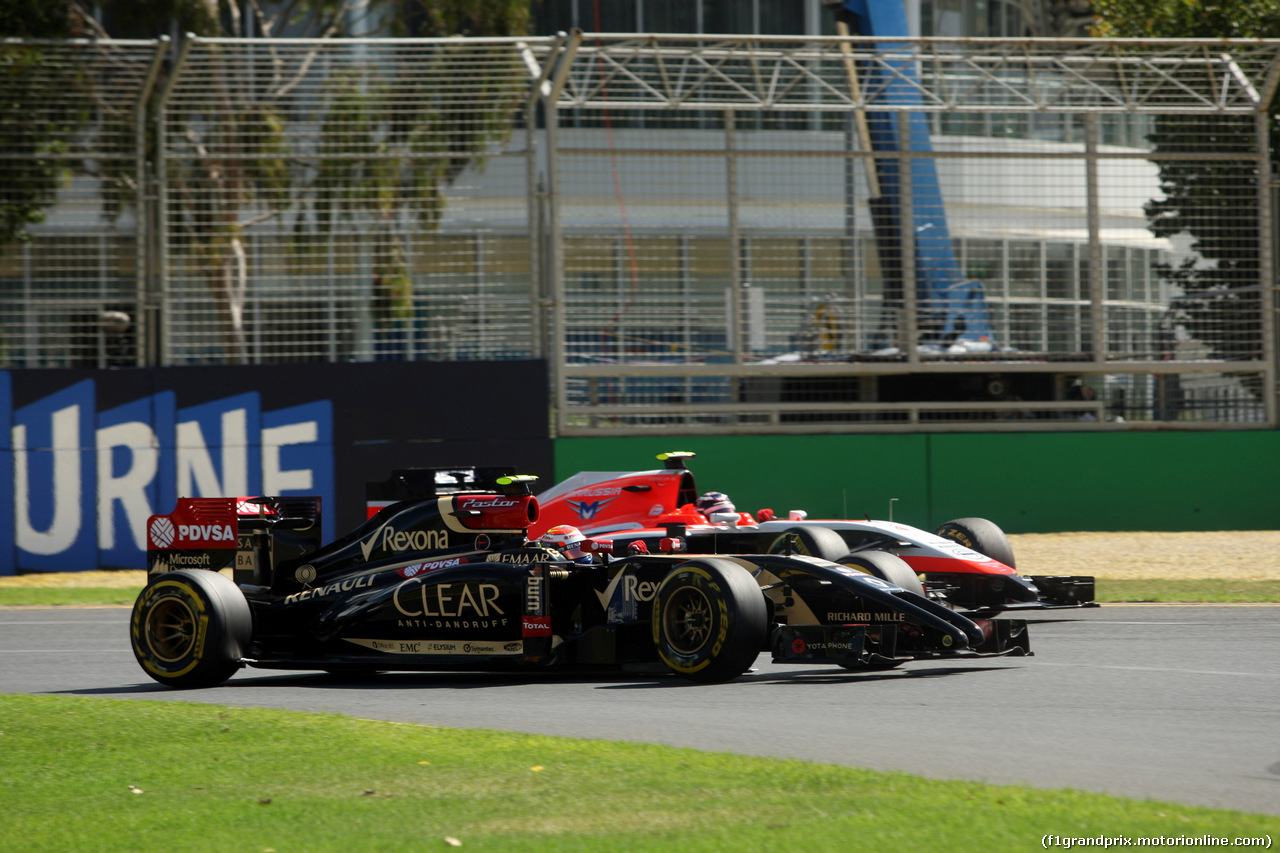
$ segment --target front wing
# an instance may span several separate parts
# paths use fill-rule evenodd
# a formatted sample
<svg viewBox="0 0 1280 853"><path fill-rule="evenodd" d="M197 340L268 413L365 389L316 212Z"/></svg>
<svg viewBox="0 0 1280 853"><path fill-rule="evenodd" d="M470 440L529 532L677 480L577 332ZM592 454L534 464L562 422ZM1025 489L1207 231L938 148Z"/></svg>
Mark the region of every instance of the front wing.
<svg viewBox="0 0 1280 853"><path fill-rule="evenodd" d="M736 558L752 564L758 584L773 603L777 623L770 649L775 663L828 663L849 666L885 665L915 659L1032 654L1025 620L975 618L962 614L880 579L828 561L809 557L760 556Z"/></svg>

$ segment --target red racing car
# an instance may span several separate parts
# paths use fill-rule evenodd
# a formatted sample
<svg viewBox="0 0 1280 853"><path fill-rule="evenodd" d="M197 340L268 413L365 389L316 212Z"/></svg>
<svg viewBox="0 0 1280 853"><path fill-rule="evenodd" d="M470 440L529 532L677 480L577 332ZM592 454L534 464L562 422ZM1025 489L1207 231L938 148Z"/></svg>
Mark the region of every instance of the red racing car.
<svg viewBox="0 0 1280 853"><path fill-rule="evenodd" d="M810 555L863 571L964 611L993 611L1058 607L1095 606L1093 576L1026 576L1018 574L1009 539L995 523L979 517L951 520L930 532L891 520L809 519L803 511L791 510L786 519L777 519L771 509L755 513L739 512L722 492L700 493L686 464L693 452L660 453L664 468L637 472L583 472L538 495L542 514L530 534L534 536L555 525L577 525L587 536L612 538L617 544L649 548L666 537L681 537L688 551L701 554L760 553Z"/></svg>

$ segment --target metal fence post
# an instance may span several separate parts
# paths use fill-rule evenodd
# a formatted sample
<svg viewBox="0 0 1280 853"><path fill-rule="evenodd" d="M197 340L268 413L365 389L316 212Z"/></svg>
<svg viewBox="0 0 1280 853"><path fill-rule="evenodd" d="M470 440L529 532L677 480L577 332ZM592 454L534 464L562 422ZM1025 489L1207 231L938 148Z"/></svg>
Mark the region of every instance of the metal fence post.
<svg viewBox="0 0 1280 853"><path fill-rule="evenodd" d="M919 364L919 303L917 285L918 274L916 252L913 182L914 161L912 157L910 138L910 112L902 111L896 114L899 163L898 172L900 207L900 228L903 311L904 321L900 329L900 346L910 364Z"/></svg>
<svg viewBox="0 0 1280 853"><path fill-rule="evenodd" d="M742 255L739 229L738 190L736 144L736 113L732 108L724 111L725 135L727 226L729 247L730 289L728 304L729 320L727 331L734 364L741 364L744 360L744 331L742 321Z"/></svg>
<svg viewBox="0 0 1280 853"><path fill-rule="evenodd" d="M188 34L182 43L157 103L155 119L156 131L156 201L155 205L157 233L156 244L157 254L155 274L154 311L154 334L158 366L170 366L170 353L165 331L169 324L171 287L169 261L170 250L168 212L168 158L167 154L168 140L166 122L168 103L189 54L194 36Z"/></svg>
<svg viewBox="0 0 1280 853"><path fill-rule="evenodd" d="M553 70L549 86L542 91L546 137L547 184L546 189L546 248L551 337L549 377L554 393L553 403L557 428L563 428L568 408L568 392L564 369L567 360L564 267L559 170L558 103L582 37L581 31L575 30L559 49L553 48Z"/></svg>
<svg viewBox="0 0 1280 853"><path fill-rule="evenodd" d="M155 52L134 106L134 134L136 234L136 292L133 322L135 333L135 365L146 366L153 363L151 349L152 330L151 307L152 294L155 284L152 277L154 257L152 253L156 220L146 153L146 130L148 106L164 57L170 46L170 38L163 36L156 41Z"/></svg>
<svg viewBox="0 0 1280 853"><path fill-rule="evenodd" d="M1098 116L1087 112L1084 116L1085 143L1086 203L1086 223L1088 238L1090 290L1090 323L1094 362L1105 362L1108 348L1105 309L1105 301L1107 294L1107 273L1101 237L1098 167Z"/></svg>
<svg viewBox="0 0 1280 853"><path fill-rule="evenodd" d="M1265 106L1255 114L1257 145L1257 172L1259 264L1259 307L1263 356L1266 367L1264 371L1261 391L1268 423L1276 424L1278 406L1277 393L1276 311L1275 304L1276 278L1275 249L1276 232L1272 190L1271 145L1269 130L1270 116Z"/></svg>

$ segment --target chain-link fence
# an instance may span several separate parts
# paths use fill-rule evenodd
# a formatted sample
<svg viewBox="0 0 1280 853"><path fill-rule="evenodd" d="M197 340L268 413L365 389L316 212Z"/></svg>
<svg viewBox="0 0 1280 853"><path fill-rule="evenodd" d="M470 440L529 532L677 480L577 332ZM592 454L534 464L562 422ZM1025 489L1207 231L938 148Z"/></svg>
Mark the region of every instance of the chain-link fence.
<svg viewBox="0 0 1280 853"><path fill-rule="evenodd" d="M664 36L660 39L584 39L577 49L563 95L556 100L563 172L558 183L564 233L561 430L642 432L682 425L739 431L883 429L925 423L944 428L1080 428L1081 422L1259 423L1267 420L1271 332L1264 281L1272 281L1267 123L1261 119L1275 79L1275 45L1240 46L1238 53L1190 43L942 41L752 40L715 42Z"/></svg>
<svg viewBox="0 0 1280 853"><path fill-rule="evenodd" d="M142 342L135 322L145 298L146 246L143 189L146 178L144 137L146 106L165 46L161 41L28 41L0 39L0 232L0 364L16 367L116 366L140 364Z"/></svg>
<svg viewBox="0 0 1280 853"><path fill-rule="evenodd" d="M1279 43L937 40L571 36L545 39L352 40L194 39L183 42L3 43L6 80L4 222L48 214L0 254L0 333L8 366L550 358L559 434L648 432L676 427L739 432L886 429L1055 429L1275 425L1274 279L1269 107L1277 80Z"/></svg>
<svg viewBox="0 0 1280 853"><path fill-rule="evenodd" d="M524 154L511 142L529 85L516 41L204 40L189 42L160 105L163 149L160 195L165 291L165 363L458 359L528 357L531 352L529 227Z"/></svg>

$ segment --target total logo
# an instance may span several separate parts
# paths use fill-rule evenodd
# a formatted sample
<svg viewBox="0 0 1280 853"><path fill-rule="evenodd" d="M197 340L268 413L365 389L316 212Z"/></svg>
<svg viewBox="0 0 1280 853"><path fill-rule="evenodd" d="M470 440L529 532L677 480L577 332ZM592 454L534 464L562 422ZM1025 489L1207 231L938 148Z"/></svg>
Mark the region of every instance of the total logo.
<svg viewBox="0 0 1280 853"><path fill-rule="evenodd" d="M549 616L524 616L522 622L522 632L524 636L535 637L552 636L552 630Z"/></svg>
<svg viewBox="0 0 1280 853"><path fill-rule="evenodd" d="M360 546L364 560L368 561L372 552L379 547L384 551L395 552L411 550L422 551L447 549L449 547L447 530L420 530L398 531L390 524L373 533L367 540L360 541Z"/></svg>

